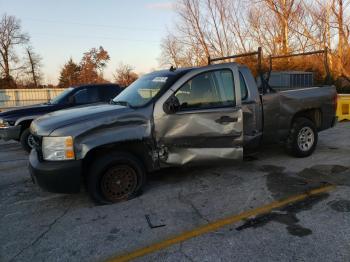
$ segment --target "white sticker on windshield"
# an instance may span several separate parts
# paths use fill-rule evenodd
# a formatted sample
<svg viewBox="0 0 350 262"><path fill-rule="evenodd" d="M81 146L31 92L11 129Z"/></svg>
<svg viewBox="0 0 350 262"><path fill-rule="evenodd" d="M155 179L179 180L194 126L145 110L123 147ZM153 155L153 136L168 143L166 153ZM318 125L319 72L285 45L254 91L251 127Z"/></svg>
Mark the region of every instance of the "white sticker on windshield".
<svg viewBox="0 0 350 262"><path fill-rule="evenodd" d="M168 77L156 77L151 81L154 82L160 82L165 83L167 81Z"/></svg>

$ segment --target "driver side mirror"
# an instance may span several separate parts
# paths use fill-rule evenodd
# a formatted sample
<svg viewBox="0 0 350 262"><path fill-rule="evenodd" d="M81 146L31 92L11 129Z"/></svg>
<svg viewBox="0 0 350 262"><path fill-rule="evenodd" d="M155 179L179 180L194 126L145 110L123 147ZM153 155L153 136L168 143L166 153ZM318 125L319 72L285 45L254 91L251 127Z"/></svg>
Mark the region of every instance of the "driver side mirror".
<svg viewBox="0 0 350 262"><path fill-rule="evenodd" d="M180 103L178 99L175 95L172 95L163 105L163 109L165 113L169 114L173 114L180 110Z"/></svg>

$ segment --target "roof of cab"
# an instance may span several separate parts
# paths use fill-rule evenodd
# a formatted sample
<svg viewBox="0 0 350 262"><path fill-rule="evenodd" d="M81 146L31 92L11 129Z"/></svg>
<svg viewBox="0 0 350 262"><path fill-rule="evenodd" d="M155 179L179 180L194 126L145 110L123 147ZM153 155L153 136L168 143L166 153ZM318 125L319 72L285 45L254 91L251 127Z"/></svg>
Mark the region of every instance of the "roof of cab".
<svg viewBox="0 0 350 262"><path fill-rule="evenodd" d="M83 84L71 86L73 88L77 88L92 87L105 87L109 86L107 87L113 86L118 88L121 87L117 84L113 83L98 83L94 84Z"/></svg>
<svg viewBox="0 0 350 262"><path fill-rule="evenodd" d="M175 68L172 70L168 69L162 70L154 71L146 75L154 75L152 74L161 75L173 75L175 76L179 74L184 74L196 68L194 67L188 67L184 68Z"/></svg>

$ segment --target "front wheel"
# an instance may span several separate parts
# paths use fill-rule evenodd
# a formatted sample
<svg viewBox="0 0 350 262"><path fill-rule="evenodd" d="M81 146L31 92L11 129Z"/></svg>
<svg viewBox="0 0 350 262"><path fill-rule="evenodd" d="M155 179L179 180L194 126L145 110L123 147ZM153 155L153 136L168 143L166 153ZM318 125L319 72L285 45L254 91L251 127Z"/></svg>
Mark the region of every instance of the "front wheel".
<svg viewBox="0 0 350 262"><path fill-rule="evenodd" d="M24 150L29 153L34 146L34 139L33 135L30 132L29 128L27 128L21 133L20 140L21 145Z"/></svg>
<svg viewBox="0 0 350 262"><path fill-rule="evenodd" d="M318 135L316 127L314 123L310 120L306 118L301 117L294 120L293 124L286 142L286 146L287 152L294 156L299 157L306 157L311 155L314 151L316 147L318 139Z"/></svg>
<svg viewBox="0 0 350 262"><path fill-rule="evenodd" d="M145 183L145 172L143 166L137 158L130 154L121 152L116 153L112 153L108 155L104 155L100 157L91 165L87 180L87 188L90 195L95 202L99 204L108 204L115 203L131 199L140 194L142 187Z"/></svg>

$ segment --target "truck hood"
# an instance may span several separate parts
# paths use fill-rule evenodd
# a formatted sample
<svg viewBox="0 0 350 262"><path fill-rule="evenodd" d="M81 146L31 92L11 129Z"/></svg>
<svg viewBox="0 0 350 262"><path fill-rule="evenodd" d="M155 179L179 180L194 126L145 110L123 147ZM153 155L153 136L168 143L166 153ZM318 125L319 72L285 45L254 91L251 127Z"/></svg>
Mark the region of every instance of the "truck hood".
<svg viewBox="0 0 350 262"><path fill-rule="evenodd" d="M94 126L98 126L114 120L121 117L128 112L133 111L133 109L119 105L101 104L99 105L75 108L71 109L61 110L50 113L38 118L32 122L31 129L31 133L41 136L47 136L53 133L55 130L66 127L65 129L70 129L76 131L75 127L79 126L79 130L83 131L89 127ZM65 135L76 135L72 133L70 133Z"/></svg>
<svg viewBox="0 0 350 262"><path fill-rule="evenodd" d="M0 118L6 119L11 119L15 117L24 115L25 113L26 115L33 114L39 114L47 112L50 112L50 109L55 107L51 104L36 104L38 105L33 105L20 107L13 109L7 110L3 112L0 113Z"/></svg>

